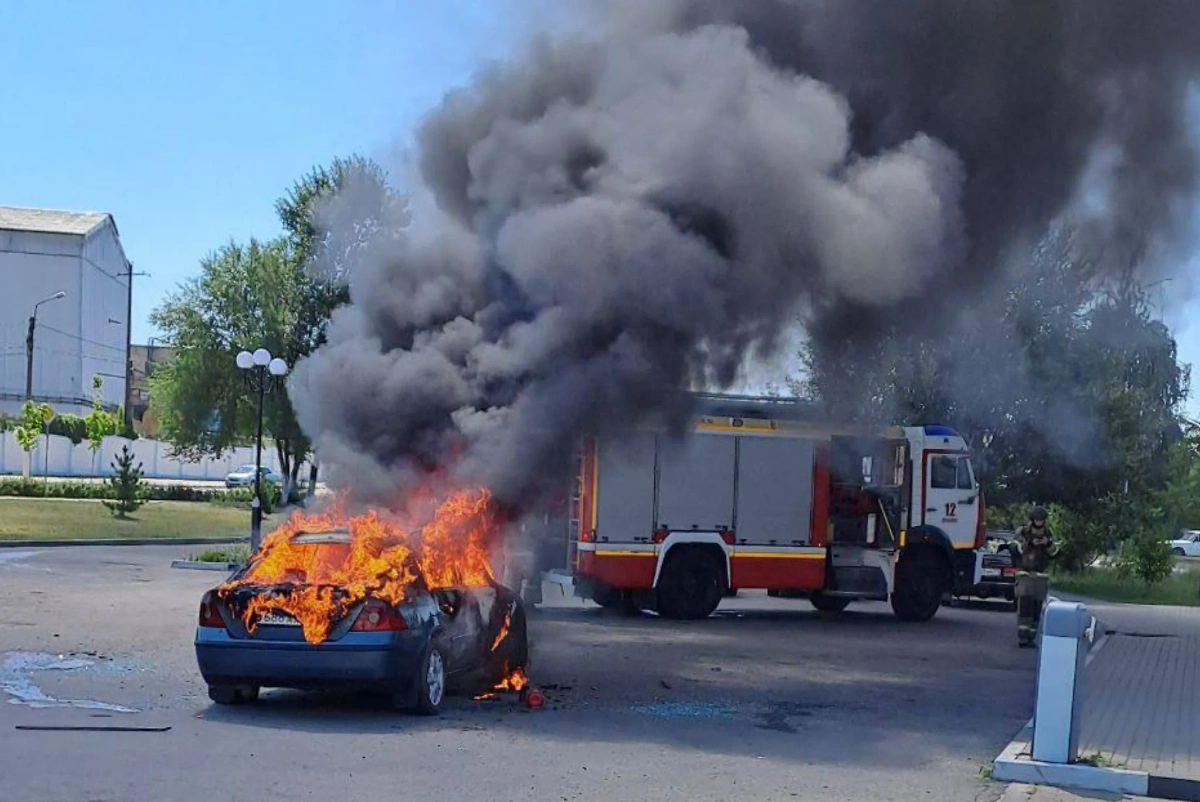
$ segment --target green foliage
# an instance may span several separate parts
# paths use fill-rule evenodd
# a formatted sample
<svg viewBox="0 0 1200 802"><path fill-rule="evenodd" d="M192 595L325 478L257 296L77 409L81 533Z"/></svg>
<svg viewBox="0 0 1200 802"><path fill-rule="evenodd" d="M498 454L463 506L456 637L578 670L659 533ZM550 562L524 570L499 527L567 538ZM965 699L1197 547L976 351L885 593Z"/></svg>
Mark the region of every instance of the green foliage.
<svg viewBox="0 0 1200 802"><path fill-rule="evenodd" d="M93 392L92 409L88 416L83 419L85 436L88 441L90 451L95 455L103 445L104 438L116 434L117 430L117 422L113 415L103 409L101 404L102 380L101 376L93 376ZM79 439L72 442L78 443Z"/></svg>
<svg viewBox="0 0 1200 802"><path fill-rule="evenodd" d="M1017 271L1007 285L953 314L964 323L951 331L915 326L907 319L866 340L842 336L813 340L801 354L808 379L797 388L843 414L863 420L903 424L942 423L954 426L971 444L990 504L1002 505L1034 499L1062 503L1079 512L1111 493L1126 494L1142 505L1167 483L1172 444L1180 437L1178 410L1187 393L1190 372L1178 360L1175 341L1129 270L1100 270L1094 262L1078 255L1069 231L1059 231L1041 243L1025 272Z"/></svg>
<svg viewBox="0 0 1200 802"><path fill-rule="evenodd" d="M15 497L43 497L74 499L117 499L116 491L110 482L51 482L47 484L29 478L13 477L2 477L0 481L0 496ZM205 502L231 506L248 507L253 492L245 488L221 490L189 487L185 485L146 485L141 488L141 497L148 501L170 501Z"/></svg>
<svg viewBox="0 0 1200 802"><path fill-rule="evenodd" d="M194 555L190 559L197 562L242 564L248 560L250 555L249 546L245 544L240 544L229 547L208 549Z"/></svg>
<svg viewBox="0 0 1200 802"><path fill-rule="evenodd" d="M1171 574L1158 583L1149 584L1134 576L1132 571L1124 575L1113 569L1093 568L1082 572L1051 575L1051 585L1055 590L1103 601L1148 604L1161 604L1185 606L1200 606L1200 571L1195 570Z"/></svg>
<svg viewBox="0 0 1200 802"><path fill-rule="evenodd" d="M19 446L28 453L35 449L39 437L45 433L48 425L54 416L52 407L48 404L37 404L32 401L26 401L22 408L21 423L14 431Z"/></svg>
<svg viewBox="0 0 1200 802"><path fill-rule="evenodd" d="M1158 532L1151 531L1142 533L1131 540L1135 575L1148 585L1152 585L1162 582L1171 575L1175 561L1169 545L1162 538Z"/></svg>
<svg viewBox="0 0 1200 802"><path fill-rule="evenodd" d="M53 417L48 426L48 434L67 437L74 444L79 445L87 436L87 430L86 419L76 415L67 413Z"/></svg>
<svg viewBox="0 0 1200 802"><path fill-rule="evenodd" d="M177 349L174 361L158 368L150 379L152 405L158 412L159 432L183 458L195 459L250 442L254 438L257 398L234 363L237 352L263 347L292 365L324 343L326 325L334 308L348 300L346 277L364 251L399 231L408 220L403 200L388 188L384 172L368 160L356 157L317 169L300 180L276 205L286 236L268 243L229 244L202 260L200 276L185 283L154 312L151 319ZM287 394L273 391L265 398L264 429L275 444L284 474L291 483L312 446L298 425Z"/></svg>
<svg viewBox="0 0 1200 802"><path fill-rule="evenodd" d="M128 445L124 445L120 454L111 465L116 473L109 481L114 491L115 499L111 501L106 500L102 502L116 517L124 518L141 507L145 502L141 492L142 466L141 461L134 465L134 457Z"/></svg>

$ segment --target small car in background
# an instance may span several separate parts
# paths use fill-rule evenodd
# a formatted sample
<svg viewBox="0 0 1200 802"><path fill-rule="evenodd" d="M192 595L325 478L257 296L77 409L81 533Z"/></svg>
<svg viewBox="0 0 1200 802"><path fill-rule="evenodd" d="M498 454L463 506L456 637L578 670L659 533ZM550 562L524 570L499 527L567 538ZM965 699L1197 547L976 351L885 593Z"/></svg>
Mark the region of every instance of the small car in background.
<svg viewBox="0 0 1200 802"><path fill-rule="evenodd" d="M1016 542L1015 533L1004 531L989 531L986 535L985 545L976 551L975 556L974 583L968 595L982 599L1003 598L1015 606L1016 573L1019 562L1019 547ZM949 597L946 602L953 603L953 597Z"/></svg>
<svg viewBox="0 0 1200 802"><path fill-rule="evenodd" d="M1192 530L1182 530L1178 539L1167 542L1175 556L1200 557L1200 531Z"/></svg>
<svg viewBox="0 0 1200 802"><path fill-rule="evenodd" d="M525 613L518 596L500 585L429 591L418 579L402 603L394 605L369 597L352 606L341 620L334 621L325 641L308 643L298 620L276 610L259 616L251 632L237 610L253 597L277 595L291 587L242 585L225 598L214 589L202 597L195 639L196 657L211 700L222 705L254 702L263 686L310 690L362 690L382 693L394 707L429 715L438 713L446 693L488 691L528 665L528 644ZM323 559L350 543L347 531L293 534L292 543L314 551L314 558ZM229 579L234 583L251 568L247 565ZM343 589L323 586L321 591L336 595Z"/></svg>
<svg viewBox="0 0 1200 802"><path fill-rule="evenodd" d="M255 479L255 465L251 464L238 467L225 476L225 484L226 488L253 487ZM267 484L281 484L283 478L265 465L262 469L262 483Z"/></svg>

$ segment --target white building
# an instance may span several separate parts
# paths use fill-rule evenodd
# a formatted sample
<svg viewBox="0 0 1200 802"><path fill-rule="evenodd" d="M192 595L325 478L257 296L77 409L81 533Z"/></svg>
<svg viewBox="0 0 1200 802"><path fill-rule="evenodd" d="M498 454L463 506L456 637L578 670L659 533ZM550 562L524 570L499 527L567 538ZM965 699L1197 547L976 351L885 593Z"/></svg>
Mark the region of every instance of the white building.
<svg viewBox="0 0 1200 802"><path fill-rule="evenodd" d="M25 397L27 366L26 344L30 319L37 304L31 388L35 400L50 403L58 413L86 414L90 409L94 376L103 379L103 404L113 408L126 402L132 268L121 246L116 225L110 215L0 206L0 413L18 414Z"/></svg>

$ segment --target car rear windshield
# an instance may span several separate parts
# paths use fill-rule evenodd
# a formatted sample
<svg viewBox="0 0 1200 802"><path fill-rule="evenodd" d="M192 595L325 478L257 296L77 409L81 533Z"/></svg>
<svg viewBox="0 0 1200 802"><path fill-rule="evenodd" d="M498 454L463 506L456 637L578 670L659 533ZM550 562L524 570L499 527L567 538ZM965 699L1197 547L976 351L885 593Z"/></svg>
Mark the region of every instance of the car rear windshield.
<svg viewBox="0 0 1200 802"><path fill-rule="evenodd" d="M270 584L329 584L344 566L350 554L351 535L348 530L333 530L320 532L298 532L289 539L295 558L287 560L287 568L282 568L277 561L266 560L251 567L246 576L248 580Z"/></svg>

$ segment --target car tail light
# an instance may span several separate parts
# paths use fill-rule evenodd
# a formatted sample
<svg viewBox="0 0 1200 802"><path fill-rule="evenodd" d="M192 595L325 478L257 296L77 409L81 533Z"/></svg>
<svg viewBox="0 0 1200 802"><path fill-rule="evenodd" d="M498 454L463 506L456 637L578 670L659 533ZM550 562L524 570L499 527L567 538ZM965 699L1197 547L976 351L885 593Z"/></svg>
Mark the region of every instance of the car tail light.
<svg viewBox="0 0 1200 802"><path fill-rule="evenodd" d="M665 528L661 528L653 532L652 537L652 542L656 544L660 544L664 542L668 536L668 530Z"/></svg>
<svg viewBox="0 0 1200 802"><path fill-rule="evenodd" d="M360 611L352 626L350 631L362 632L399 631L407 628L407 623L401 614L392 607L376 600L370 600Z"/></svg>
<svg viewBox="0 0 1200 802"><path fill-rule="evenodd" d="M1003 569L1002 573L1004 577L1015 577L1016 573L1016 569L1012 567L1007 567Z"/></svg>
<svg viewBox="0 0 1200 802"><path fill-rule="evenodd" d="M206 593L201 602L200 606L198 623L200 627L211 628L225 628L225 623L217 607L218 602L214 594L211 592Z"/></svg>
<svg viewBox="0 0 1200 802"><path fill-rule="evenodd" d="M736 536L734 532L730 531L722 531L721 536L723 540L727 545L731 546L735 545L736 541Z"/></svg>

